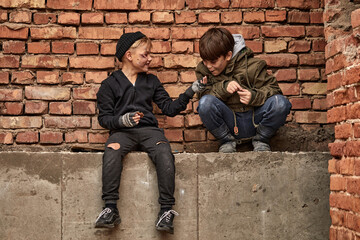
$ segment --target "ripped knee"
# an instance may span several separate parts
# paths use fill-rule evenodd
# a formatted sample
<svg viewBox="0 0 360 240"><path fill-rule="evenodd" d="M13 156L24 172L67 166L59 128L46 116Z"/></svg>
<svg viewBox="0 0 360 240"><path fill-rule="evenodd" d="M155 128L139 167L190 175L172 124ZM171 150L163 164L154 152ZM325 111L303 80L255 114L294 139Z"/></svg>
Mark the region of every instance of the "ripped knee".
<svg viewBox="0 0 360 240"><path fill-rule="evenodd" d="M118 143L109 143L107 146L107 147L112 149L115 150L119 150L120 148L120 144Z"/></svg>

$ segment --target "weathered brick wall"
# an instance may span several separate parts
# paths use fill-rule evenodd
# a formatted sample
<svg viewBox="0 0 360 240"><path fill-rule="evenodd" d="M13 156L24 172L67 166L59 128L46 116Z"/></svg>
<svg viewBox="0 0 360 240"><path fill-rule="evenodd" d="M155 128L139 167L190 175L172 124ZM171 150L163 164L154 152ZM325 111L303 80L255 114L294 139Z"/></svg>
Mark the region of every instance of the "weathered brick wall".
<svg viewBox="0 0 360 240"><path fill-rule="evenodd" d="M187 0L172 1L168 0L60 0L0 0L0 113L0 141L2 150L17 149L48 150L52 151L88 148L101 149L109 133L100 127L97 120L96 93L102 80L119 65L114 58L116 40L125 32L140 30L153 40L151 72L158 76L171 96L175 98L189 86L195 79L194 69L200 60L198 52L199 38L209 27L220 26L228 28L231 32L243 34L247 45L255 52L258 57L266 60L270 71L276 76L285 95L288 96L293 106L286 128L279 136L283 138L282 144L275 144L275 149L286 150L326 150L329 139L326 110L325 42L322 17L324 4L324 0L219 0L209 1ZM165 116L155 109L160 125L176 151L209 151L217 149L213 138L205 129L196 111L197 102L195 98L181 115L171 118ZM319 143L326 148L317 147ZM313 134L314 138L307 140Z"/></svg>
<svg viewBox="0 0 360 240"><path fill-rule="evenodd" d="M330 240L340 239L359 240L360 236L360 128L359 118L360 120L360 1L351 2L343 0L341 1L327 1L324 14L325 28L325 36L327 43L325 54L326 56L326 73L328 76L328 87L329 92L327 97L329 106L328 115L328 123L335 123L335 142L328 145L333 158L329 162L328 169L331 174L330 181L330 212L332 220L332 225L330 229Z"/></svg>

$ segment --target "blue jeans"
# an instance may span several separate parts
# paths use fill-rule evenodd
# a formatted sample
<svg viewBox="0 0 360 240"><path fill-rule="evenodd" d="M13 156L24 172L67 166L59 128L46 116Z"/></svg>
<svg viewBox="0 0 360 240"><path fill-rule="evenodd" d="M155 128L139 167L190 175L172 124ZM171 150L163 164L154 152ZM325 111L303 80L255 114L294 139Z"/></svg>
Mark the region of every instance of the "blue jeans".
<svg viewBox="0 0 360 240"><path fill-rule="evenodd" d="M234 113L224 102L212 95L205 95L200 100L197 110L205 127L219 140L229 134L233 135L237 139L253 137L256 133L256 126L254 126L253 121L256 125L260 124L267 129L270 129L274 132L285 124L286 118L290 111L291 105L287 98L282 95L275 95L267 99L263 105L259 107L254 107L253 109L246 112L236 112L236 122L238 129L238 135L235 135L234 130L235 124Z"/></svg>

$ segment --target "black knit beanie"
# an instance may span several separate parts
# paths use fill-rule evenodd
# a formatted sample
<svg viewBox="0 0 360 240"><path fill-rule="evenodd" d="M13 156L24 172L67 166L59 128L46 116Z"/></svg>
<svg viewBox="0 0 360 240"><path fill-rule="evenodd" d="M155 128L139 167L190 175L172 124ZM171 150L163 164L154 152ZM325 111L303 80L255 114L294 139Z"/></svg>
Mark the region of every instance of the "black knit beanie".
<svg viewBox="0 0 360 240"><path fill-rule="evenodd" d="M122 58L127 50L133 45L133 43L140 39L147 36L144 35L144 34L139 31L132 33L126 33L121 36L117 43L116 47L116 51L115 56L119 59L117 60L122 61Z"/></svg>

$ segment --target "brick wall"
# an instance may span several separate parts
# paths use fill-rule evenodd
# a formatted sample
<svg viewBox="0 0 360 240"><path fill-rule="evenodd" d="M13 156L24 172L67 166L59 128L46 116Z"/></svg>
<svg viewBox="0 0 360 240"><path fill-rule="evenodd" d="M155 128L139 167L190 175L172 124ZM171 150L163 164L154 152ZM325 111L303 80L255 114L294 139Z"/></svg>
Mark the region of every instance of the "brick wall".
<svg viewBox="0 0 360 240"><path fill-rule="evenodd" d="M171 96L175 98L189 86L195 79L194 69L200 60L198 52L199 38L209 27L220 26L228 28L231 32L243 34L247 45L261 58L267 61L270 70L277 78L285 95L289 97L293 107L286 126L294 133L291 137L278 146L305 146L296 150L315 150L316 145L329 139L328 135L324 137L318 136L310 143L305 139L312 134L321 135L327 127L326 103L325 44L322 16L324 4L323 0L221 0L208 1L186 0L173 1L167 0L79 0L75 1L65 0L0 0L0 136L1 150L17 149L46 150L51 151L85 149L101 149L109 133L100 127L97 120L96 93L102 80L106 78L114 69L120 67L114 57L116 41L122 33L140 30L153 40L151 72L158 76ZM154 108L160 125L176 151L212 151L216 149L214 138L206 131L196 111L197 102L195 98L181 115L171 118L162 115L158 109ZM334 59L334 68L338 67L339 61L344 57L336 55ZM281 136L286 135L286 130Z"/></svg>
<svg viewBox="0 0 360 240"><path fill-rule="evenodd" d="M328 168L331 175L330 180L330 213L332 221L332 225L330 229L330 240L339 239L360 240L360 234L360 125L359 121L360 117L360 7L360 1L355 1L353 4L348 1L327 1L325 8L324 18L325 24L325 36L327 43L325 54L326 58L326 73L328 77L328 100L329 108L327 117L329 123L335 123L335 142L328 145L333 158L329 161Z"/></svg>

